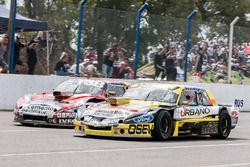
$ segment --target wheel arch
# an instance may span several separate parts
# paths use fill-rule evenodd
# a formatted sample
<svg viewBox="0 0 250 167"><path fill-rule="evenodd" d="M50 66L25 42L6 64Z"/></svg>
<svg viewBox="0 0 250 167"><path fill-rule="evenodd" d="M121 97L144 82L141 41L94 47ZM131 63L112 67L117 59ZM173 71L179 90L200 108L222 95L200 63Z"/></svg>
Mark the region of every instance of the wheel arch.
<svg viewBox="0 0 250 167"><path fill-rule="evenodd" d="M222 111L228 112L226 113L229 114L229 112L226 106L221 106L219 110L219 114L218 112L219 115Z"/></svg>
<svg viewBox="0 0 250 167"><path fill-rule="evenodd" d="M164 110L169 112L173 120L174 116L174 108L158 108L156 111L156 115L154 116L158 116L159 113L163 111L164 111Z"/></svg>

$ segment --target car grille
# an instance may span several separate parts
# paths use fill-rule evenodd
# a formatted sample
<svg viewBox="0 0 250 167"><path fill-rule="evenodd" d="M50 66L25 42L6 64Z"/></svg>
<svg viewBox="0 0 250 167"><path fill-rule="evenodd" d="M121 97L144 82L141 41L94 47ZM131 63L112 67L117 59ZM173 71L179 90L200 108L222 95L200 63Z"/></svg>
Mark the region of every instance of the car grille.
<svg viewBox="0 0 250 167"><path fill-rule="evenodd" d="M88 126L89 129L96 130L111 130L111 127L100 127Z"/></svg>
<svg viewBox="0 0 250 167"><path fill-rule="evenodd" d="M28 115L24 114L23 117L24 120L28 119L29 120L34 120L43 121L47 121L47 116L40 116L32 115Z"/></svg>

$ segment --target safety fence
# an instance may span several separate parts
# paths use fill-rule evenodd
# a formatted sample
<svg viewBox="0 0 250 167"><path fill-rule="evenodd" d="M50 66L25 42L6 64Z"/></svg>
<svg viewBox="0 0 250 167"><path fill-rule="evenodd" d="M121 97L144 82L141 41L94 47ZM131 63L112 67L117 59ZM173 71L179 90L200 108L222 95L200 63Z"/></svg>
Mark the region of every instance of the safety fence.
<svg viewBox="0 0 250 167"><path fill-rule="evenodd" d="M188 81L194 82L217 83L227 83L228 76L229 32L229 25L211 22L203 22L194 17L191 22L190 39L191 44L188 56ZM117 43L121 44L123 55L129 59L128 66L133 67L136 41L136 12L120 11L112 9L100 8L86 8L84 13L81 46L81 63L91 47L96 51L97 55L98 68L100 72L104 61L103 54L104 50ZM174 46L176 58L175 65L177 71L177 81L183 81L185 63L186 19L155 15L144 12L140 21L141 35L139 54L139 68L147 66L146 70L139 70L137 77L141 77L154 78L155 73L153 65L155 56L160 50L165 48L167 54L169 47ZM53 74L56 63L59 59L61 51L68 51L71 56L69 63L74 65L77 46L78 14L78 7L72 5L71 12L67 12L64 18L64 26L62 26L57 17L50 17L48 21L54 30L51 36L50 45L50 54L49 63L50 69L49 73ZM231 82L235 84L250 84L250 48L248 44L250 37L250 29L246 27L241 27L235 26L234 31L232 65L231 63L232 76ZM39 61L37 65L36 74L46 74L46 56L38 56ZM207 44L207 50L201 63L200 72L197 72L197 57L199 49L206 46ZM201 73L202 77L198 77ZM45 50L38 50L41 52Z"/></svg>

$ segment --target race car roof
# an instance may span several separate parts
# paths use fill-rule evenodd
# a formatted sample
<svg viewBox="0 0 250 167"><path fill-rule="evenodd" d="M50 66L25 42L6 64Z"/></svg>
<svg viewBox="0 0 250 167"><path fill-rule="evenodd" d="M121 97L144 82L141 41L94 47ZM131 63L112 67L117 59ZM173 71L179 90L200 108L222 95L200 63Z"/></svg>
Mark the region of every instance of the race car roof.
<svg viewBox="0 0 250 167"><path fill-rule="evenodd" d="M97 81L106 83L115 84L123 84L128 86L131 85L127 82L119 80L110 80L102 79L88 78L74 78L67 80L69 81L73 80L71 81Z"/></svg>
<svg viewBox="0 0 250 167"><path fill-rule="evenodd" d="M179 84L171 84L155 83L136 83L138 84L134 84L130 87L143 87L151 89L159 88L162 89L172 89L172 90L176 89L181 88L185 90L191 90L199 92L201 92L205 91L205 89L200 87L192 86L183 85Z"/></svg>

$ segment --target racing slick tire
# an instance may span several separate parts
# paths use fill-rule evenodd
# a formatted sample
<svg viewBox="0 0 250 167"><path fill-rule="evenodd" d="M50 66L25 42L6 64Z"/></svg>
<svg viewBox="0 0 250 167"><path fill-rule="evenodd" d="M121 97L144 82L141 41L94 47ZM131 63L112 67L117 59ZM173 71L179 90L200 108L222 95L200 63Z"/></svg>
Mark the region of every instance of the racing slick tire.
<svg viewBox="0 0 250 167"><path fill-rule="evenodd" d="M218 128L218 134L214 135L209 135L213 138L220 139L226 139L229 135L231 131L231 119L229 115L226 110L222 110L224 111L221 111L219 115Z"/></svg>
<svg viewBox="0 0 250 167"><path fill-rule="evenodd" d="M168 111L164 110L160 112L159 113L155 120L154 130L152 132L152 137L156 140L166 140L170 138L172 134L173 130L173 120L171 115Z"/></svg>

